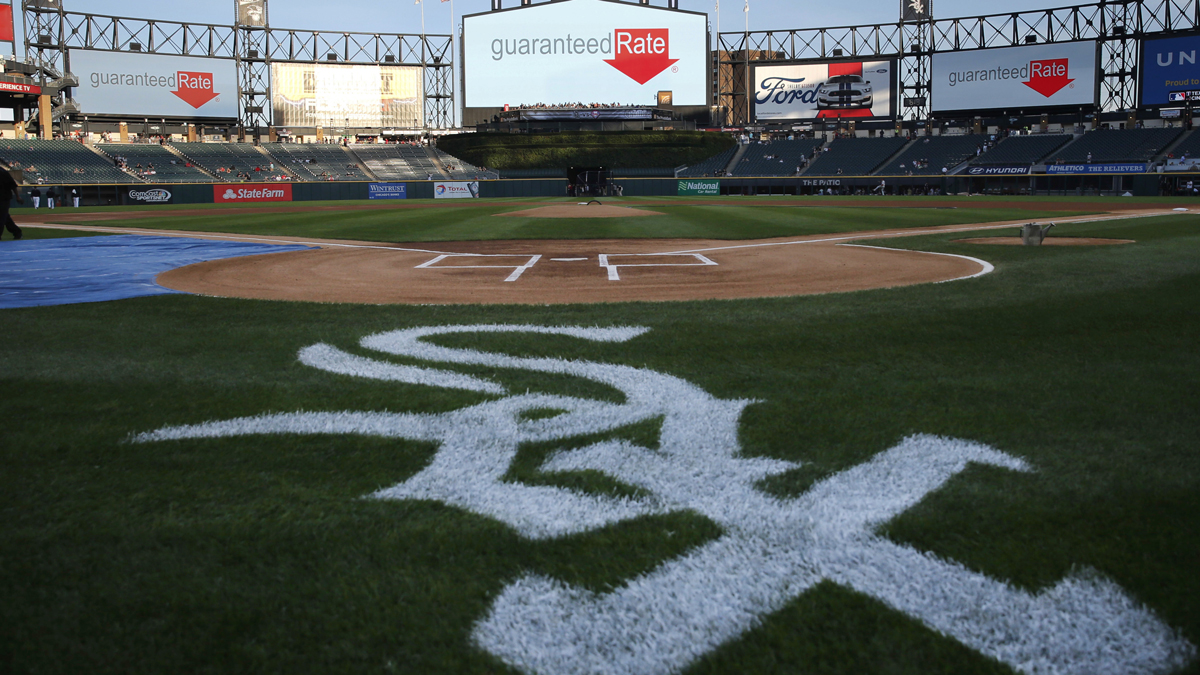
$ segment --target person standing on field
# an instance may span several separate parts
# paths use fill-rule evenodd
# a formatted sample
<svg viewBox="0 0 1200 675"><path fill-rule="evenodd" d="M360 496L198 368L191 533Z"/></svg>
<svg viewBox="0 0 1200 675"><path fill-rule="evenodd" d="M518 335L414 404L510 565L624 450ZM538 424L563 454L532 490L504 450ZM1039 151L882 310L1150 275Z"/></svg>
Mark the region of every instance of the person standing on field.
<svg viewBox="0 0 1200 675"><path fill-rule="evenodd" d="M13 239L18 240L22 238L23 232L12 219L9 211L11 198L15 197L18 203L23 203L19 187L11 175L7 170L0 170L0 237L6 229L13 234Z"/></svg>
<svg viewBox="0 0 1200 675"><path fill-rule="evenodd" d="M41 191L39 187L35 187L31 192L31 198L33 205L33 209L38 209L40 206L41 195L42 197Z"/></svg>
<svg viewBox="0 0 1200 675"><path fill-rule="evenodd" d="M53 187L48 189L46 196L47 200L47 205L49 209L54 209L55 205L55 200L58 196L55 191Z"/></svg>
<svg viewBox="0 0 1200 675"><path fill-rule="evenodd" d="M71 196L73 201L73 208L79 208L80 202L78 191L76 188L72 188L71 192Z"/></svg>

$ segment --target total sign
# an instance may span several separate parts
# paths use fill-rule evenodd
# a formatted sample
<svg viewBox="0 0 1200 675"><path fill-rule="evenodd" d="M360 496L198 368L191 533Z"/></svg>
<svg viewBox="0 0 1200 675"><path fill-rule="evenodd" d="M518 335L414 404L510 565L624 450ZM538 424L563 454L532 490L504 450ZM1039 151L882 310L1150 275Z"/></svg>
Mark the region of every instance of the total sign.
<svg viewBox="0 0 1200 675"><path fill-rule="evenodd" d="M933 73L932 106L934 111L949 111L987 109L1012 110L1073 105L1095 105L1097 96L1097 44L1093 42L1066 43L933 54Z"/></svg>
<svg viewBox="0 0 1200 675"><path fill-rule="evenodd" d="M608 0L564 0L464 17L463 53L466 107L512 107L537 104L586 103L656 105L658 92L671 92L674 106L708 106L707 81L709 66L706 15Z"/></svg>

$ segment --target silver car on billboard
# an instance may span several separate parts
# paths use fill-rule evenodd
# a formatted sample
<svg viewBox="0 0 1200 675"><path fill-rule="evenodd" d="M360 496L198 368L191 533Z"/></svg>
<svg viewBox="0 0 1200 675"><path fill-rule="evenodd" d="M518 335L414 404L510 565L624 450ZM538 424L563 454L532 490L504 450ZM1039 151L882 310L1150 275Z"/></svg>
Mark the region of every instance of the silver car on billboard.
<svg viewBox="0 0 1200 675"><path fill-rule="evenodd" d="M860 75L854 74L844 74L830 77L827 81L819 86L817 92L817 108L870 108L873 103L871 83Z"/></svg>

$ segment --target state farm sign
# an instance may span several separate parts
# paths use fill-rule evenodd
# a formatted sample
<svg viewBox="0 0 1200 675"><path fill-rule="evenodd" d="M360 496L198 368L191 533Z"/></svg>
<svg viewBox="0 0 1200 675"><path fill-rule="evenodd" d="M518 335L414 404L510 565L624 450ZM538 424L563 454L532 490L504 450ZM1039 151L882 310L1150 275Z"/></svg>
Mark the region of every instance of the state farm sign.
<svg viewBox="0 0 1200 675"><path fill-rule="evenodd" d="M292 185L287 183L279 184L252 184L230 185L213 185L215 203L272 202L279 201L292 202Z"/></svg>
<svg viewBox="0 0 1200 675"><path fill-rule="evenodd" d="M1071 105L1095 105L1097 98L1097 47L1095 42L1078 42L934 54L933 71L932 107L934 111L1000 109L1012 111Z"/></svg>
<svg viewBox="0 0 1200 675"><path fill-rule="evenodd" d="M466 107L515 107L520 105L574 103L614 103L653 106L659 91L671 91L674 105L707 105L708 43L706 14L602 0L564 0L464 16L464 72Z"/></svg>

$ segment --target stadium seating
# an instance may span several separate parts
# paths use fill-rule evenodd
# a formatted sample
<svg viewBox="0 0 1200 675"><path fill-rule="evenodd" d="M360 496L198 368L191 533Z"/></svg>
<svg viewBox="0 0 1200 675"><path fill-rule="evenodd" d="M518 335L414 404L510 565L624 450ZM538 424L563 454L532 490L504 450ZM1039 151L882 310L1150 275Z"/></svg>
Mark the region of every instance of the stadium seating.
<svg viewBox="0 0 1200 675"><path fill-rule="evenodd" d="M213 178L176 155L166 148L157 144L99 144L94 146L115 160L119 157L126 158L126 169L150 183L199 183L212 182Z"/></svg>
<svg viewBox="0 0 1200 675"><path fill-rule="evenodd" d="M881 175L942 175L943 168L950 170L974 156L984 137L967 135L947 135L945 136L927 136L916 140L878 172Z"/></svg>
<svg viewBox="0 0 1200 675"><path fill-rule="evenodd" d="M0 140L0 159L9 163L12 168L24 170L26 183L53 183L82 184L141 183L138 179L116 168L113 162L108 160L77 141L59 140Z"/></svg>
<svg viewBox="0 0 1200 675"><path fill-rule="evenodd" d="M201 166L218 179L227 182L239 182L247 179L238 177L239 173L248 175L252 181L268 181L286 173L278 165L274 171L270 170L271 159L260 152L254 145L246 143L176 143L172 146L194 164Z"/></svg>
<svg viewBox="0 0 1200 675"><path fill-rule="evenodd" d="M1033 135L1012 136L1004 139L972 161L972 165L986 166L991 165L1033 165L1071 140L1072 136L1068 134L1037 134Z"/></svg>
<svg viewBox="0 0 1200 675"><path fill-rule="evenodd" d="M429 178L438 179L446 178L423 146L404 144L394 145L365 145L353 146L349 149L361 159L364 165L377 177L382 180L421 180Z"/></svg>
<svg viewBox="0 0 1200 675"><path fill-rule="evenodd" d="M1048 158L1047 163L1061 162L1074 164L1087 162L1090 153L1092 163L1113 162L1147 162L1173 142L1182 132L1182 128L1159 128L1157 129L1094 130L1087 133Z"/></svg>
<svg viewBox="0 0 1200 675"><path fill-rule="evenodd" d="M736 153L740 146L736 145L719 154L695 164L679 172L679 177L695 177L723 175L726 168Z"/></svg>
<svg viewBox="0 0 1200 675"><path fill-rule="evenodd" d="M837 138L829 147L828 152L822 152L806 171L805 175L821 176L840 175L868 175L903 147L909 141L901 136L889 138Z"/></svg>
<svg viewBox="0 0 1200 675"><path fill-rule="evenodd" d="M371 179L360 170L355 157L338 145L334 144L292 144L270 143L262 146L276 163L288 169L301 181L366 181Z"/></svg>
<svg viewBox="0 0 1200 675"><path fill-rule="evenodd" d="M1176 146L1172 150L1170 154L1173 155L1173 159L1181 158L1186 155L1189 159L1196 158L1200 151L1200 133L1192 131L1189 136L1185 138Z"/></svg>
<svg viewBox="0 0 1200 675"><path fill-rule="evenodd" d="M789 176L797 174L797 168L805 165L817 147L823 144L823 140L815 139L803 139L793 141L779 140L753 144L748 147L745 153L733 170L734 176Z"/></svg>
<svg viewBox="0 0 1200 675"><path fill-rule="evenodd" d="M450 178L456 180L473 180L498 178L499 174L494 171L487 171L457 158L434 147L432 151L446 169L445 174Z"/></svg>

